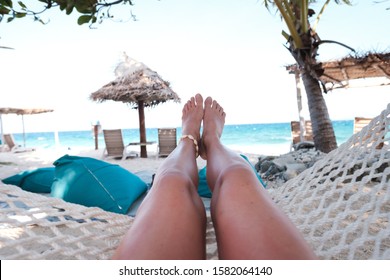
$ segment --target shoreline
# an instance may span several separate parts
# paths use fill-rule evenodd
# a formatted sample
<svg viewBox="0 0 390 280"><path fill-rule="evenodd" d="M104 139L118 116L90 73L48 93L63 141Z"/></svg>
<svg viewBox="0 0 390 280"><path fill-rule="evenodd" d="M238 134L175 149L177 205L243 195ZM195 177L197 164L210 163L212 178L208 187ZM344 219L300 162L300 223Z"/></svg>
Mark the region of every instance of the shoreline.
<svg viewBox="0 0 390 280"><path fill-rule="evenodd" d="M270 123L266 124L253 124L231 125L225 125L221 139L222 143L230 148L230 149L244 153L264 155L279 155L289 152L292 139L291 134L291 128L289 123ZM29 132L25 133L25 137L20 133L13 133L16 143L22 145L26 140L26 147L33 147L41 149L64 149L77 150L94 149L95 145L95 139L92 130L85 130L81 131L67 131L47 132ZM338 145L340 145L349 139L353 132L353 121L334 121L334 128ZM131 128L133 129L122 129L124 143L139 142L139 129ZM148 141L158 142L158 137L157 128L146 128L146 136ZM102 131L98 136L98 147L102 148L106 147ZM153 151L157 150L157 144L148 147L148 150ZM176 128L178 139L181 134L181 128Z"/></svg>

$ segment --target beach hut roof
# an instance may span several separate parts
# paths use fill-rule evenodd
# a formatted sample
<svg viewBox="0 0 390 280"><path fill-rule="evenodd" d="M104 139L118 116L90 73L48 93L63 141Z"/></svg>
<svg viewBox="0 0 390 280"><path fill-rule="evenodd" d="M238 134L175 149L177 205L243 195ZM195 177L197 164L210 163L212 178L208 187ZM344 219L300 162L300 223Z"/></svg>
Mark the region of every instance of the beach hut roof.
<svg viewBox="0 0 390 280"><path fill-rule="evenodd" d="M313 66L313 69L316 75L322 84L325 91L340 88L345 88L350 86L349 81L365 78L385 78L377 85L390 85L390 53L369 53L362 55L348 56L340 60L321 62ZM294 70L295 65L287 66L287 70Z"/></svg>
<svg viewBox="0 0 390 280"><path fill-rule="evenodd" d="M348 81L364 78L374 78L387 77L387 84L390 84L390 53L381 54L379 53L369 53L363 56L349 56L337 61L333 61L318 63L322 73L319 78L322 84L326 86L328 90L336 88L348 87Z"/></svg>

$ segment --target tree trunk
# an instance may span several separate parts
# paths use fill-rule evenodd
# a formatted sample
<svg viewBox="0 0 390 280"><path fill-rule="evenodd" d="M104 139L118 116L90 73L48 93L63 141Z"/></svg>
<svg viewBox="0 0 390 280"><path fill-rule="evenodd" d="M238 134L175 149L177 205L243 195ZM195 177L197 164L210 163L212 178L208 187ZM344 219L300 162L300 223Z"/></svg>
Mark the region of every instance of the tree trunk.
<svg viewBox="0 0 390 280"><path fill-rule="evenodd" d="M139 119L140 137L140 144L141 142L140 149L140 157L143 158L147 158L147 153L146 144L144 145L142 145L142 143L146 143L146 135L145 120L144 107L144 103L143 101L139 101L138 105Z"/></svg>
<svg viewBox="0 0 390 280"><path fill-rule="evenodd" d="M318 81L305 71L302 71L302 78L305 88L307 96L310 115L312 125L315 148L320 151L327 153L337 148L337 144L335 135L331 121L329 116L327 107Z"/></svg>

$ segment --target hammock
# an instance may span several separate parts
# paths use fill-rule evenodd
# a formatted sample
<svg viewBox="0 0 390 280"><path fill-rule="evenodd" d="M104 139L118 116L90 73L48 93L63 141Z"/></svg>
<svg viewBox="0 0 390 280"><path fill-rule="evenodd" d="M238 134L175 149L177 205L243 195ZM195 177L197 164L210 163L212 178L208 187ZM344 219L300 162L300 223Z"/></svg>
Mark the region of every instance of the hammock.
<svg viewBox="0 0 390 280"><path fill-rule="evenodd" d="M390 145L390 103L385 110L358 133L354 135L345 143L292 180L286 182L282 187L272 190L271 195L273 199L284 211L301 231L306 239L311 245L318 257L325 259L390 259Z"/></svg>
<svg viewBox="0 0 390 280"><path fill-rule="evenodd" d="M354 135L344 144L295 178L287 182L279 188L269 190L271 196L297 226L314 249L317 256L323 259L390 259L390 193L389 189L390 175L390 103L385 110L360 132ZM124 215L106 212L98 208L94 208L68 203L61 200L23 191L15 186L0 184L0 259L109 259L123 236L131 226L134 218ZM208 259L218 259L215 235L210 217L208 213L206 238Z"/></svg>
<svg viewBox="0 0 390 280"><path fill-rule="evenodd" d="M85 260L110 259L123 236L131 226L134 218L129 216L104 211L96 207L85 207L77 204L67 203L62 200L24 191L15 186L2 184L0 195L0 259L36 259L40 260L47 259L74 259ZM207 259L217 259L216 241L210 216L208 216L207 231Z"/></svg>

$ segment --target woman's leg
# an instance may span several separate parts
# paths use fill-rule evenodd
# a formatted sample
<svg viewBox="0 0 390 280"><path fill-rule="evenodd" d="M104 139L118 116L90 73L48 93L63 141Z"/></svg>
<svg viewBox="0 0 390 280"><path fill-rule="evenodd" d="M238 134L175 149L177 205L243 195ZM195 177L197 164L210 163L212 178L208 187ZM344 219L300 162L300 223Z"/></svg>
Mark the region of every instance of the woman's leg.
<svg viewBox="0 0 390 280"><path fill-rule="evenodd" d="M220 259L309 259L315 257L311 250L296 228L290 221L277 207L270 198L260 183L249 164L237 154L229 150L221 144L220 140L225 120L225 114L221 106L209 97L205 101L202 142L202 156L207 158L207 177L208 183L213 193L211 205L211 211L216 233Z"/></svg>
<svg viewBox="0 0 390 280"><path fill-rule="evenodd" d="M132 226L122 241L113 257L121 259L204 259L206 255L205 242L206 218L204 206L197 193L198 177L198 171L196 162L194 142L188 137L179 142L177 147L160 166L157 172L152 189L139 208ZM182 122L182 135L192 135L196 139L200 140L200 128L203 115L203 98L199 94L186 103L183 109Z"/></svg>

